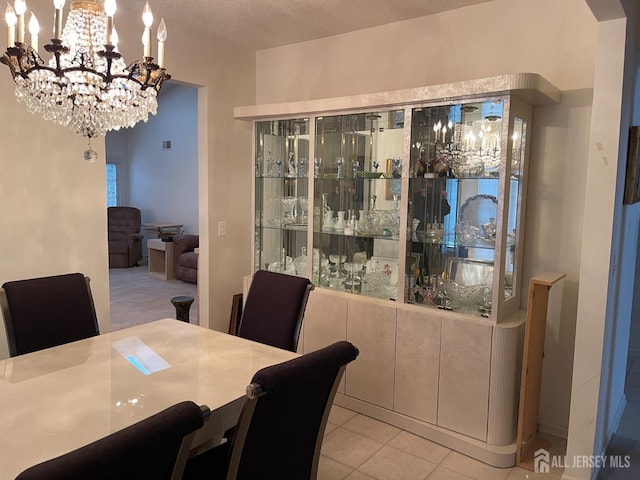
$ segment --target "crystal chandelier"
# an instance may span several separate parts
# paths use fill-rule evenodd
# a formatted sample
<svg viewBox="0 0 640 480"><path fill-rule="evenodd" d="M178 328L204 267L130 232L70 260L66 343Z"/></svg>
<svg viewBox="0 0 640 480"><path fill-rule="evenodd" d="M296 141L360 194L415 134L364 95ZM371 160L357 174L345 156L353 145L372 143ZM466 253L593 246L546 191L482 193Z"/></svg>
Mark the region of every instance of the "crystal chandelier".
<svg viewBox="0 0 640 480"><path fill-rule="evenodd" d="M65 0L54 0L54 20L53 39L43 47L52 56L47 64L38 54L38 21L32 12L29 24L30 42L25 44L25 14L27 9L25 0L15 0L13 7L7 3L6 14L8 48L0 61L9 67L16 86L15 93L18 100L26 105L29 111L64 126L68 126L76 132L90 139L110 131L133 126L141 120L147 122L149 115L157 112L157 96L163 82L171 78L164 70L164 45L167 35L165 23L162 19L157 31L158 49L158 64L154 63L151 54L151 29L154 19L147 1L142 16L145 27L143 37L144 57L127 66L117 48L118 36L114 26L115 0L71 0L70 12L62 30L62 16ZM95 154L90 148L84 156Z"/></svg>

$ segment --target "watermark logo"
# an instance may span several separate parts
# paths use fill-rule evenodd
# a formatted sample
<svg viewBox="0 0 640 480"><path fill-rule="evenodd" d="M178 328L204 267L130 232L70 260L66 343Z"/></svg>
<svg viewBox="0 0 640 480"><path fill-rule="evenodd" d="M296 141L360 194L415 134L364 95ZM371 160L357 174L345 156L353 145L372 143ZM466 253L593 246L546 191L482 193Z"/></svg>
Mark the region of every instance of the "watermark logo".
<svg viewBox="0 0 640 480"><path fill-rule="evenodd" d="M535 473L549 473L550 467L550 456L549 452L545 449L540 449L534 452L534 469Z"/></svg>
<svg viewBox="0 0 640 480"><path fill-rule="evenodd" d="M534 473L549 473L551 468L590 468L588 469L598 468L625 469L631 467L631 457L628 455L596 455L560 456L551 456L548 450L544 449L539 449L534 452Z"/></svg>

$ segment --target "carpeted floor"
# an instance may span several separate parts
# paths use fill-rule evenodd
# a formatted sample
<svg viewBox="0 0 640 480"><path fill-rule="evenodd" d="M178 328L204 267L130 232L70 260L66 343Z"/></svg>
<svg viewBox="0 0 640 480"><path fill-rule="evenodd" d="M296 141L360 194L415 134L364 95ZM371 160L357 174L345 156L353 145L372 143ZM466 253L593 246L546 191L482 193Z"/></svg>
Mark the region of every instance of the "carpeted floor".
<svg viewBox="0 0 640 480"><path fill-rule="evenodd" d="M149 276L146 262L137 267L110 269L110 288L111 330L114 331L168 317L175 318L175 309L171 303L171 297L188 295L195 299L190 309L190 323L197 323L198 306L197 301L197 289L196 285L177 280L164 281Z"/></svg>

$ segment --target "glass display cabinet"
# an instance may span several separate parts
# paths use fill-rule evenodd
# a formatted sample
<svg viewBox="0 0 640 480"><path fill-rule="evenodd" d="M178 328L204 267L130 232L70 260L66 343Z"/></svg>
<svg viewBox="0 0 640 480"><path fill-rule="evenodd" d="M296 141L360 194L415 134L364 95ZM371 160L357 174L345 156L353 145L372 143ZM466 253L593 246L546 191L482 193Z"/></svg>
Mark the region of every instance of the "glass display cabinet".
<svg viewBox="0 0 640 480"><path fill-rule="evenodd" d="M387 111L318 117L315 124L314 195L313 272L312 281L319 286L347 292L395 300L398 294L400 218L404 110Z"/></svg>
<svg viewBox="0 0 640 480"><path fill-rule="evenodd" d="M521 245L531 104L506 89L497 94L461 95L458 102L453 95L446 100L413 98L394 107L329 111L306 109L295 118L255 119L255 235L253 271L263 269L308 277L318 286L326 289L488 318L496 322L519 309L520 295Z"/></svg>
<svg viewBox="0 0 640 480"><path fill-rule="evenodd" d="M261 269L303 276L307 275L306 255L309 208L308 162L309 154L309 118L255 122L255 220L254 271Z"/></svg>
<svg viewBox="0 0 640 480"><path fill-rule="evenodd" d="M526 316L523 294L522 258L532 106L559 102L560 92L539 75L524 73L388 92L286 103L235 107L234 118L252 121L255 129L255 234L253 270L266 269L309 277L316 286L308 300L299 351L305 354L342 339L357 344L361 355L349 366L335 399L338 405L394 425L494 466L507 467L515 465L518 397ZM247 293L252 278L247 275L244 286Z"/></svg>

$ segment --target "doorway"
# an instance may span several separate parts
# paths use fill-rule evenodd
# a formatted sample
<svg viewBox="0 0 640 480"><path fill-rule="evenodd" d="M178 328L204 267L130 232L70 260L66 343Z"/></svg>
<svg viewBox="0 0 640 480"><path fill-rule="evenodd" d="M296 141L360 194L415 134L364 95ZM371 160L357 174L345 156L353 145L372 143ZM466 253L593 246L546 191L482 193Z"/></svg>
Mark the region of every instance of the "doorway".
<svg viewBox="0 0 640 480"><path fill-rule="evenodd" d="M198 167L199 163L198 88L191 85L166 82L159 95L157 114L129 129L109 132L105 139L106 162L111 173L107 178L107 193L112 204L115 195L118 205L140 208L143 223L180 224L179 232L191 235L199 235ZM113 330L137 323L144 323L143 316L149 321L175 315L175 311L170 302L171 294L197 296L196 285L177 280L161 280L148 278L148 240L157 238L156 232L143 227L142 253L143 257L140 266L110 271L111 295L111 317ZM136 312L135 299L131 296L136 296L148 305L154 305L153 314L141 316L141 312ZM196 301L190 315L192 323L198 323Z"/></svg>

